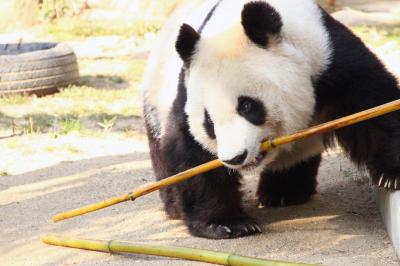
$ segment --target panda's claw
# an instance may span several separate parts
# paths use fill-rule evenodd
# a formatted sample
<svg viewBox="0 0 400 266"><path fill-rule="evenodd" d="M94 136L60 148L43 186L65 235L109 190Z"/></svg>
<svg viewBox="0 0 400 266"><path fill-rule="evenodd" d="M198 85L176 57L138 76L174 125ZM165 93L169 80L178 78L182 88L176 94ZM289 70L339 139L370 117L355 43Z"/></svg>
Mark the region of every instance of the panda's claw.
<svg viewBox="0 0 400 266"><path fill-rule="evenodd" d="M249 232L249 230L247 226L241 226L243 230L247 233Z"/></svg>
<svg viewBox="0 0 400 266"><path fill-rule="evenodd" d="M382 175L379 180L379 182L375 183L378 187L383 188L389 190L400 190L400 177L387 176L383 175Z"/></svg>
<svg viewBox="0 0 400 266"><path fill-rule="evenodd" d="M231 229L229 227L225 226L219 225L219 227L222 227L226 232L230 234L231 233L232 233Z"/></svg>
<svg viewBox="0 0 400 266"><path fill-rule="evenodd" d="M261 233L262 231L261 227L257 224L254 224L255 227L258 233Z"/></svg>
<svg viewBox="0 0 400 266"><path fill-rule="evenodd" d="M214 230L216 226L215 224L210 224L208 227L208 229Z"/></svg>
<svg viewBox="0 0 400 266"><path fill-rule="evenodd" d="M384 177L384 176L382 175L379 180L378 185L380 188Z"/></svg>
<svg viewBox="0 0 400 266"><path fill-rule="evenodd" d="M249 231L256 232L256 227L255 229L254 225L250 224L248 227Z"/></svg>
<svg viewBox="0 0 400 266"><path fill-rule="evenodd" d="M242 237L244 236L256 234L262 232L261 228L253 219L246 217L226 221L219 223L214 223L194 222L190 223L189 229L192 234L196 236L204 237L212 239L222 239Z"/></svg>
<svg viewBox="0 0 400 266"><path fill-rule="evenodd" d="M262 231L259 225L254 222L252 223L250 223L247 227L248 232L252 234L261 233Z"/></svg>
<svg viewBox="0 0 400 266"><path fill-rule="evenodd" d="M391 188L394 190L400 190L400 181L399 183L400 177L398 177L394 179L394 181L393 179L391 183L393 184Z"/></svg>

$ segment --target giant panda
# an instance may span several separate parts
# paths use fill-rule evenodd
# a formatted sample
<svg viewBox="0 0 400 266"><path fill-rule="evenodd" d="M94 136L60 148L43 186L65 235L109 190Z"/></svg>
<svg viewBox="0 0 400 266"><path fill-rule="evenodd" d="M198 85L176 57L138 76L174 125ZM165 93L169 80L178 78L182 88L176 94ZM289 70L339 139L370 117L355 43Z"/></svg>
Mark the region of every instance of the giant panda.
<svg viewBox="0 0 400 266"><path fill-rule="evenodd" d="M189 0L183 2L161 32L159 44L149 58L143 88L143 106L153 168L158 180L217 158L224 162L224 167L200 175L174 186L161 190L161 197L167 214L170 218L183 220L191 234L195 236L216 239L241 237L262 232L260 226L241 207L241 177L249 174L259 177L257 196L259 205L267 207L306 203L316 191L318 169L324 149L336 141L356 164L368 168L374 185L391 190L400 190L400 113L396 112L327 134L316 136L260 153L260 144L267 139L289 134L305 128L379 105L400 98L398 83L373 53L348 29L332 17L311 0L267 0L263 1L227 0Z"/></svg>

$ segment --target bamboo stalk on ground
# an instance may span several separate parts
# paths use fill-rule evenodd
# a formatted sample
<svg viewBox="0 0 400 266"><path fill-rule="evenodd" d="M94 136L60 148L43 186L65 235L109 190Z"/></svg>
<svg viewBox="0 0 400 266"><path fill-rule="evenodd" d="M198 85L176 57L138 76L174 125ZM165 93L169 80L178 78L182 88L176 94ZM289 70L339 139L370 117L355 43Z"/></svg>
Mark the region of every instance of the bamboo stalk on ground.
<svg viewBox="0 0 400 266"><path fill-rule="evenodd" d="M126 201L135 199L159 189L184 181L192 177L217 168L223 166L223 163L219 160L214 160L156 182L149 183L125 195L109 199L105 201L89 205L76 209L55 215L52 219L56 222L91 212ZM400 99L376 107L341 118L319 125L300 131L291 135L280 137L264 142L261 146L261 151L266 151L272 148L314 135L328 132L373 118L395 111L400 109Z"/></svg>
<svg viewBox="0 0 400 266"><path fill-rule="evenodd" d="M295 263L262 259L242 256L232 254L199 249L160 245L154 245L125 242L110 240L111 241L100 240L78 239L63 236L49 235L45 235L40 238L44 243L52 245L74 248L96 251L107 252L111 253L112 252L129 253L150 255L168 257L211 263L222 265L243 266L291 266L312 265L308 264Z"/></svg>

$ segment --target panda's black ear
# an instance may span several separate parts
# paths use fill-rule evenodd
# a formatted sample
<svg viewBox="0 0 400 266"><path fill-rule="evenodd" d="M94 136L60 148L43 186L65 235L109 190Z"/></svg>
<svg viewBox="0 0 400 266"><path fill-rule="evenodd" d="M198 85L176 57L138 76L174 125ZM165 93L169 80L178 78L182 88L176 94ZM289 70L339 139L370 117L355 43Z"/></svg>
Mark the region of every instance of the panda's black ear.
<svg viewBox="0 0 400 266"><path fill-rule="evenodd" d="M242 16L242 24L244 28L246 34L251 41L260 46L266 48L269 43L269 39L272 35L276 35L280 33L282 26L282 21L280 16L276 10L271 6L267 3L262 1L253 1L255 2L250 2L244 5L241 16Z"/></svg>
<svg viewBox="0 0 400 266"><path fill-rule="evenodd" d="M200 37L199 33L190 26L186 24L183 24L180 29L180 31L176 42L175 47L178 53L181 58L185 63L185 64L189 64L192 56L195 51L195 46L198 41L199 41Z"/></svg>

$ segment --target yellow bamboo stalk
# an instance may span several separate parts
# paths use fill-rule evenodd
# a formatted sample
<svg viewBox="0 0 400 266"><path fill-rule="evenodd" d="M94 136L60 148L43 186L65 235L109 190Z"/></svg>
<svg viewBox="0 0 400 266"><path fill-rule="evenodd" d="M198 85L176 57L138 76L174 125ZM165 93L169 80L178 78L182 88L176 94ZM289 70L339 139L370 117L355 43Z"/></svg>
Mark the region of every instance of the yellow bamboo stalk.
<svg viewBox="0 0 400 266"><path fill-rule="evenodd" d="M100 202L69 211L57 214L52 218L54 222L56 222L91 212L117 204L125 201L132 200L162 188L168 186L184 181L192 177L217 168L223 166L223 163L219 160L214 160L185 171L159 181L149 183L127 194ZM400 109L400 99L370 109L347 116L300 131L291 135L280 137L264 142L261 146L261 151L266 151L277 146L283 145L301 139L308 137L312 135L324 133L360 122L395 111Z"/></svg>
<svg viewBox="0 0 400 266"><path fill-rule="evenodd" d="M69 237L52 235L45 235L40 238L44 243L52 245L74 248L96 251L107 252L111 253L112 252L129 253L150 255L168 257L204 262L222 265L241 266L299 266L312 265L310 264L294 263L288 262L262 259L231 254L207 250L172 246L158 245L154 245L138 243L124 242L112 240L107 241L101 240L78 239Z"/></svg>

